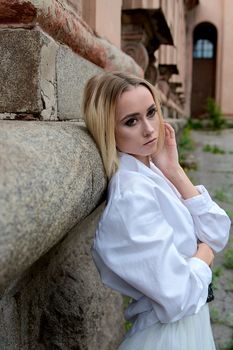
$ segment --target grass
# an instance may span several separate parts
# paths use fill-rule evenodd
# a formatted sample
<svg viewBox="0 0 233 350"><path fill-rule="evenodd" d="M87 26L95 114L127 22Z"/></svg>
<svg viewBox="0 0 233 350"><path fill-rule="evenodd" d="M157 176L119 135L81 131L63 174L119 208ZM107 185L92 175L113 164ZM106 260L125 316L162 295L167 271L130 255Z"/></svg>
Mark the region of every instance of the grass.
<svg viewBox="0 0 233 350"><path fill-rule="evenodd" d="M190 134L191 130L189 126L186 126L183 130L182 134L179 141L179 150L182 152L193 151L195 147L194 143L190 136Z"/></svg>
<svg viewBox="0 0 233 350"><path fill-rule="evenodd" d="M209 97L206 102L206 108L207 116L209 120L211 128L214 130L219 130L226 126L226 122L225 118L224 118L220 107L213 98Z"/></svg>
<svg viewBox="0 0 233 350"><path fill-rule="evenodd" d="M213 194L213 198L218 201L223 202L223 203L233 205L233 201L228 198L228 196L223 188L218 188L220 189L216 189ZM229 215L231 218L232 220L233 212L231 209L229 211L228 209Z"/></svg>
<svg viewBox="0 0 233 350"><path fill-rule="evenodd" d="M232 338L227 346L221 349L222 350L233 350L233 335Z"/></svg>
<svg viewBox="0 0 233 350"><path fill-rule="evenodd" d="M123 299L123 306L124 310L127 308L132 300L133 299L127 296L124 296ZM124 325L125 331L125 332L129 331L132 327L132 323L128 321L125 321Z"/></svg>
<svg viewBox="0 0 233 350"><path fill-rule="evenodd" d="M214 290L218 289L218 282L220 275L221 277L222 272L222 268L219 266L217 266L213 268L212 273L212 280L213 288Z"/></svg>
<svg viewBox="0 0 233 350"><path fill-rule="evenodd" d="M231 121L227 123L226 118L224 117L220 107L213 98L210 97L206 99L205 112L201 117L201 119L196 119L190 118L189 123L189 125L192 129L199 130L203 129L208 130L219 130L219 131L226 127L233 127L233 123Z"/></svg>
<svg viewBox="0 0 233 350"><path fill-rule="evenodd" d="M201 120L190 118L188 122L189 127L194 130L198 130L203 129L203 124Z"/></svg>
<svg viewBox="0 0 233 350"><path fill-rule="evenodd" d="M226 194L223 189L216 189L213 195L214 199L215 199L222 202L228 202L228 199Z"/></svg>
<svg viewBox="0 0 233 350"><path fill-rule="evenodd" d="M205 152L209 152L215 154L225 154L226 152L222 149L220 148L216 145L211 145L207 144L201 149Z"/></svg>
<svg viewBox="0 0 233 350"><path fill-rule="evenodd" d="M125 321L124 326L125 332L128 332L132 327L132 323L128 321Z"/></svg>
<svg viewBox="0 0 233 350"><path fill-rule="evenodd" d="M195 130L217 130L221 131L224 128L233 128L233 120L229 119L225 116L223 114L221 110L220 106L213 98L209 97L206 100L205 108L205 112L204 113L200 118L201 119L196 119L191 117L189 120L189 127Z"/></svg>
<svg viewBox="0 0 233 350"><path fill-rule="evenodd" d="M231 120L226 120L226 127L229 128L233 128L233 121Z"/></svg>
<svg viewBox="0 0 233 350"><path fill-rule="evenodd" d="M186 170L192 169L196 170L197 168L196 162L192 160L190 161L188 161L188 155L195 149L195 145L190 135L191 130L188 124L183 130L183 131L178 144L179 156L179 160L182 167Z"/></svg>
<svg viewBox="0 0 233 350"><path fill-rule="evenodd" d="M220 317L218 309L215 307L211 307L210 310L210 317L212 322L215 323L222 323Z"/></svg>
<svg viewBox="0 0 233 350"><path fill-rule="evenodd" d="M221 148L216 145L213 145L207 144L203 146L202 151L207 152L214 154L223 154L227 153L229 154L233 154L233 150L229 151L225 151L225 150Z"/></svg>

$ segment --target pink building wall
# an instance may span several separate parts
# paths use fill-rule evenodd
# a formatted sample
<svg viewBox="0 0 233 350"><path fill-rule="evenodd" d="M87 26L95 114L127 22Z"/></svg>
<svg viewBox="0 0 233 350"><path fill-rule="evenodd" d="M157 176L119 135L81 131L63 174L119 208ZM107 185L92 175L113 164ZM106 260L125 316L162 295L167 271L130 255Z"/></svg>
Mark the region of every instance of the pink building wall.
<svg viewBox="0 0 233 350"><path fill-rule="evenodd" d="M232 93L233 87L233 41L232 37L233 15L233 4L232 0L224 0L224 6L222 10L224 19L222 27L223 29L222 42L223 40L222 49L222 71L221 78L220 101L222 108L226 115L233 116L233 91Z"/></svg>
<svg viewBox="0 0 233 350"><path fill-rule="evenodd" d="M116 0L112 1L106 0L82 0L82 16L85 21L95 30L97 34L108 39L114 45L119 48L121 47L121 12L122 0Z"/></svg>
<svg viewBox="0 0 233 350"><path fill-rule="evenodd" d="M187 58L186 65L187 70L186 83L187 108L186 112L189 113L192 79L192 54L193 46L192 37L194 28L199 24L203 22L209 22L215 26L217 30L217 46L216 69L216 78L215 99L220 105L223 112L226 116L233 116L233 100L232 92L233 70L233 66L232 59L233 55L232 34L233 12L233 2L230 0L199 0L199 5L189 12L187 16L188 35L187 40L187 45L186 49L187 53L186 58Z"/></svg>
<svg viewBox="0 0 233 350"><path fill-rule="evenodd" d="M121 10L122 0L116 0L112 1L106 0L97 0L96 13L96 31L102 36L111 38L111 42L119 48L121 47Z"/></svg>

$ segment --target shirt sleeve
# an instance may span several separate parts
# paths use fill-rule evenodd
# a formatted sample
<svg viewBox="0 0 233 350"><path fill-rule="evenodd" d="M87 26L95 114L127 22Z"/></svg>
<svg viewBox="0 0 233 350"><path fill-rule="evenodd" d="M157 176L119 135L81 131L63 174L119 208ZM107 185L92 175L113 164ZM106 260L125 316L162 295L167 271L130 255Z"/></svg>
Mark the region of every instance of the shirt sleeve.
<svg viewBox="0 0 233 350"><path fill-rule="evenodd" d="M215 252L219 252L224 248L227 243L229 236L231 222L225 211L218 206L211 198L208 192L203 185L197 186L196 187L200 195L187 199L182 201L192 215L194 222L197 236L200 241L208 244Z"/></svg>
<svg viewBox="0 0 233 350"><path fill-rule="evenodd" d="M101 255L106 265L125 281L150 299L159 320L163 323L173 322L187 315L197 313L201 307L206 303L208 292L208 285L211 280L212 274L208 265L200 259L193 257L187 260L179 254L173 242L173 229L166 221L163 216L155 193L152 186L145 183L141 185L134 182L126 192L112 204L112 210L108 214L107 223L105 229L106 233L102 235L98 244L101 248Z"/></svg>

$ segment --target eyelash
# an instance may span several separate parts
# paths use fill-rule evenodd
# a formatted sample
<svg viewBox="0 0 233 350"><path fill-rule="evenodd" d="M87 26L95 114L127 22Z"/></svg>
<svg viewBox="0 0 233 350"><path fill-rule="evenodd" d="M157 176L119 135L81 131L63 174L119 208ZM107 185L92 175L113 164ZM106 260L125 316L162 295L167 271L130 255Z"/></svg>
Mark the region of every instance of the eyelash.
<svg viewBox="0 0 233 350"><path fill-rule="evenodd" d="M128 119L125 123L126 126L131 127L135 125L136 124L135 121L137 121L137 118L132 118ZM147 117L149 118L153 118L155 115L157 111L156 108L151 108L147 113Z"/></svg>
<svg viewBox="0 0 233 350"><path fill-rule="evenodd" d="M156 108L152 108L148 111L147 116L149 117L153 117L156 113L157 112Z"/></svg>

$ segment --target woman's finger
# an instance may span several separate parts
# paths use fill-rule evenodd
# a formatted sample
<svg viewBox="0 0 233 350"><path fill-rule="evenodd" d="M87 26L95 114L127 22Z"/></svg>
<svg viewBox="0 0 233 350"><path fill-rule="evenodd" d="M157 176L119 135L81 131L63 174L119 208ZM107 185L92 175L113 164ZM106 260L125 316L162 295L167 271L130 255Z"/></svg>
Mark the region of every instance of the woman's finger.
<svg viewBox="0 0 233 350"><path fill-rule="evenodd" d="M175 132L173 128L170 124L166 123L164 123L165 129L165 136L171 138L171 139L175 139Z"/></svg>
<svg viewBox="0 0 233 350"><path fill-rule="evenodd" d="M170 134L175 135L175 131L174 128L168 123L166 122L164 123L165 127L165 131L169 130Z"/></svg>

